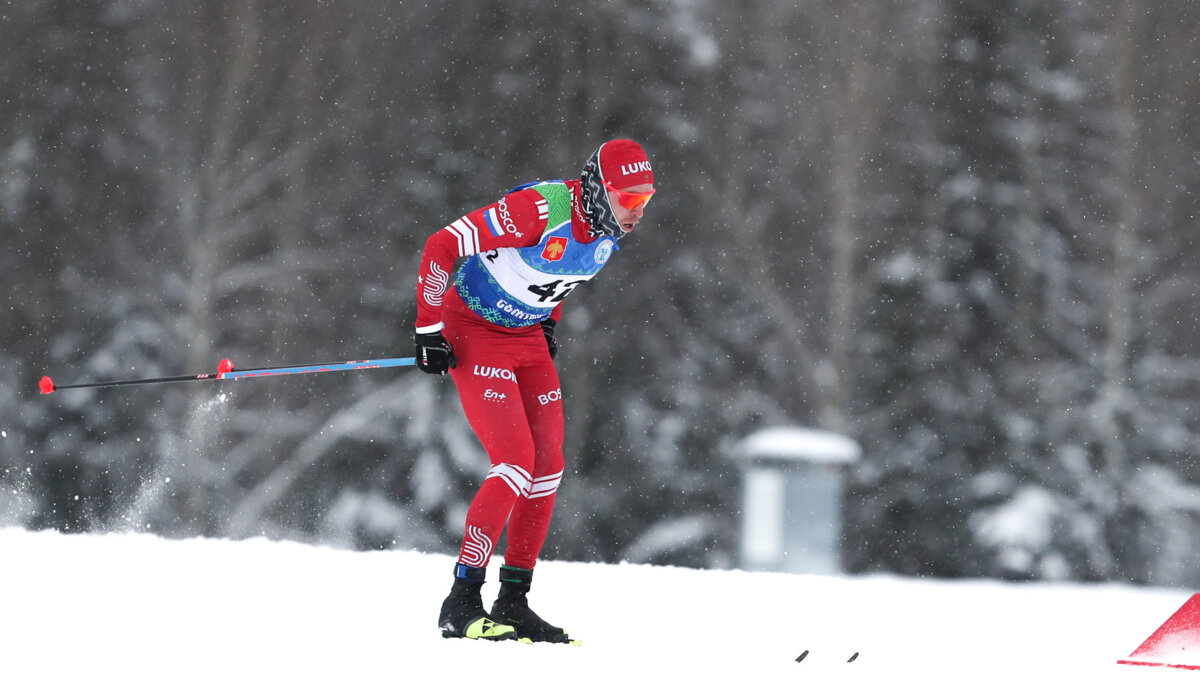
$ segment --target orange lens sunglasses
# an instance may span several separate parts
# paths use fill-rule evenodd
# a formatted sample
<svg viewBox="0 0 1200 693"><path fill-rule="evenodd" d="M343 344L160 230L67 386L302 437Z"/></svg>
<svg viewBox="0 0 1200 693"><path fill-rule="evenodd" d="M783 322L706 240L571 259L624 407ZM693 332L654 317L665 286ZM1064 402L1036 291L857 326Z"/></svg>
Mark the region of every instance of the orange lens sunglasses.
<svg viewBox="0 0 1200 693"><path fill-rule="evenodd" d="M627 209L632 210L639 206L647 204L651 197L655 194L656 190L652 188L649 192L636 193L619 190L607 181L603 181L607 190L617 195L618 204Z"/></svg>

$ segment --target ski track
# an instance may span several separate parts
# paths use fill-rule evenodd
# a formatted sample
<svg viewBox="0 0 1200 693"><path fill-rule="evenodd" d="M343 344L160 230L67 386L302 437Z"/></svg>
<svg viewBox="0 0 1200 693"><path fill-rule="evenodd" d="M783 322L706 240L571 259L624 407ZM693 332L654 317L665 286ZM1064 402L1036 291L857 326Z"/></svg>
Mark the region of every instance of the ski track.
<svg viewBox="0 0 1200 693"><path fill-rule="evenodd" d="M6 691L408 691L499 686L518 691L879 691L884 686L923 691L1200 691L1200 671L1118 665L1192 594L1187 591L1112 585L1040 584L869 576L837 577L542 561L530 602L548 621L565 626L582 647L443 640L436 629L436 613L449 585L453 557L405 551L359 552L263 540L170 540L139 534L71 535L0 528L6 602L0 622L0 678ZM495 595L496 558L484 590L486 603Z"/></svg>

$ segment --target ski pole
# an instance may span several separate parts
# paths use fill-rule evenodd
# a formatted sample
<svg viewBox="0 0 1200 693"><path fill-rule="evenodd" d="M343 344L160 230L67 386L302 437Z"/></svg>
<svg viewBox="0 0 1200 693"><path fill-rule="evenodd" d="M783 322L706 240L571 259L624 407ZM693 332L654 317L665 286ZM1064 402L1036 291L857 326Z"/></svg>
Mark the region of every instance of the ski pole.
<svg viewBox="0 0 1200 693"><path fill-rule="evenodd" d="M409 357L292 365L276 367L237 370L230 359L222 359L219 363L217 372L165 377L63 385L56 385L49 376L43 376L39 383L39 389L42 394L49 394L58 390L107 387L189 381L238 379L256 377L384 368L415 365L415 358Z"/></svg>

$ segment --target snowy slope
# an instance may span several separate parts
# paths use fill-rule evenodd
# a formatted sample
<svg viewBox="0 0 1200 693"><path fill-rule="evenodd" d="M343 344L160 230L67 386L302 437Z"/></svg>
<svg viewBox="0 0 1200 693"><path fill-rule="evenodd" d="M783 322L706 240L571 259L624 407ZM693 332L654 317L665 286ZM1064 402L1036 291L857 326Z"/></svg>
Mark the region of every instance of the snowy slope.
<svg viewBox="0 0 1200 693"><path fill-rule="evenodd" d="M825 577L619 565L544 562L539 567L533 603L550 621L567 625L583 647L447 641L435 629L437 607L448 586L452 557L405 552L358 553L288 543L212 540L171 541L144 535L79 536L0 529L1 583L5 596L0 623L0 690L7 691L555 691L964 691L1200 691L1200 671L1118 665L1114 661L1129 654L1190 596L1189 592L1113 586L1031 585L886 577ZM812 651L803 663L793 661L805 649Z"/></svg>

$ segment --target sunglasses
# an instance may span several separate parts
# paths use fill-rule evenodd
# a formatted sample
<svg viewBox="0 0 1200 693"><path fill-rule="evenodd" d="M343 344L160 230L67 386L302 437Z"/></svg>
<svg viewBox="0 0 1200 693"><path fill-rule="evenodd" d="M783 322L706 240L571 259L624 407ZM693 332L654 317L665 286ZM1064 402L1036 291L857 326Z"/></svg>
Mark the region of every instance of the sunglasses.
<svg viewBox="0 0 1200 693"><path fill-rule="evenodd" d="M618 204L627 209L632 210L640 206L647 204L656 191L653 187L649 192L644 192L636 193L619 190L607 181L604 181L604 185L609 192L616 193Z"/></svg>

